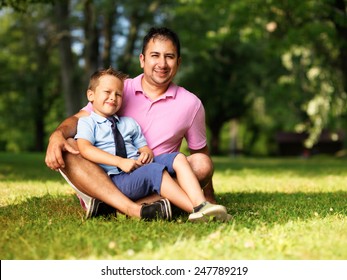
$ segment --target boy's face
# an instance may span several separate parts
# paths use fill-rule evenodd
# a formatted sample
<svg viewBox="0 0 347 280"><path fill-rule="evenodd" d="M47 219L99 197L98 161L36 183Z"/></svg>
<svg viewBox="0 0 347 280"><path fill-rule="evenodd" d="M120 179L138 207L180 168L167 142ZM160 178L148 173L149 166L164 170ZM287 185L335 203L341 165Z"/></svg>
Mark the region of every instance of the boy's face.
<svg viewBox="0 0 347 280"><path fill-rule="evenodd" d="M104 117L108 117L115 114L120 108L122 103L123 87L123 82L118 78L111 75L104 75L99 78L99 82L95 89L96 90L88 90L87 93L88 100L93 103L93 108L94 112Z"/></svg>

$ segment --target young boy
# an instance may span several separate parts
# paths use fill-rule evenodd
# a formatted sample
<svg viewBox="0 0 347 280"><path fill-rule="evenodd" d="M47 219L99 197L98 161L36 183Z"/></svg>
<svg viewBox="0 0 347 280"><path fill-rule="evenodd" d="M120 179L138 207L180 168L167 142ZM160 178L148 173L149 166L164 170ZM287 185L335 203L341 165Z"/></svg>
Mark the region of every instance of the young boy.
<svg viewBox="0 0 347 280"><path fill-rule="evenodd" d="M155 157L148 146L139 126L131 117L119 117L115 115L121 107L122 101L123 82L127 76L110 68L95 72L91 77L87 93L87 98L93 105L93 111L90 116L79 119L76 136L78 147L82 156L91 161L99 164L104 169L121 192L134 201L154 193L166 198L172 203L190 214L188 221L208 221L212 219L226 221L231 218L224 206L208 203L204 196L199 183L192 170L185 156L180 153L163 154ZM126 153L124 157L116 155L118 148L115 141L114 133L111 126L116 125L124 140ZM174 180L171 176L175 176Z"/></svg>

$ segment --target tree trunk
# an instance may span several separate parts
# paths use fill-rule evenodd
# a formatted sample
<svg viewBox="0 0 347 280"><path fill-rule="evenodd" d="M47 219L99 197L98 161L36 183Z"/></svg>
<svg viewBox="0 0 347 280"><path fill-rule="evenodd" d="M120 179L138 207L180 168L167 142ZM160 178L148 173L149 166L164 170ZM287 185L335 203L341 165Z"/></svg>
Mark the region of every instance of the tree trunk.
<svg viewBox="0 0 347 280"><path fill-rule="evenodd" d="M85 42L84 47L85 45L84 51L85 65L86 79L95 71L96 71L99 66L99 31L97 25L97 18L96 14L95 7L92 0L86 0L84 4L84 38Z"/></svg>
<svg viewBox="0 0 347 280"><path fill-rule="evenodd" d="M346 1L344 0L335 0L333 8L335 12L332 16L332 20L334 23L339 39L339 56L340 68L342 72L342 77L343 81L344 91L347 92L347 20L346 5Z"/></svg>
<svg viewBox="0 0 347 280"><path fill-rule="evenodd" d="M113 8L105 12L104 19L103 27L102 34L103 32L104 42L102 56L102 64L104 68L107 68L112 65L111 56L111 51L113 42L112 37L113 39L113 26L117 17L116 10L117 9Z"/></svg>
<svg viewBox="0 0 347 280"><path fill-rule="evenodd" d="M210 151L211 155L219 155L221 154L220 147L220 134L222 126L222 123L218 121L216 121L209 125L209 127L211 132L211 136Z"/></svg>
<svg viewBox="0 0 347 280"><path fill-rule="evenodd" d="M130 23L129 33L127 39L125 50L122 56L121 56L119 60L119 64L120 70L121 68L123 72L128 73L129 72L132 58L138 33L139 27L141 25L142 21L142 17L138 15L138 11L134 10L129 19Z"/></svg>
<svg viewBox="0 0 347 280"><path fill-rule="evenodd" d="M39 152L44 151L45 147L44 140L45 133L44 128L44 117L43 117L45 112L43 103L44 101L44 91L43 86L39 84L36 90L37 94L34 107L35 111L34 116L35 138L35 146L34 150Z"/></svg>
<svg viewBox="0 0 347 280"><path fill-rule="evenodd" d="M56 21L59 37L59 41L58 43L61 62L61 70L62 86L64 97L66 109L67 116L73 115L80 109L81 105L81 95L79 89L78 83L75 79L75 60L72 51L72 43L70 34L69 17L69 0L58 1L55 5L55 9Z"/></svg>
<svg viewBox="0 0 347 280"><path fill-rule="evenodd" d="M230 138L229 149L229 154L232 156L236 156L240 151L238 140L239 124L237 119L233 119L229 121L230 126L229 133Z"/></svg>

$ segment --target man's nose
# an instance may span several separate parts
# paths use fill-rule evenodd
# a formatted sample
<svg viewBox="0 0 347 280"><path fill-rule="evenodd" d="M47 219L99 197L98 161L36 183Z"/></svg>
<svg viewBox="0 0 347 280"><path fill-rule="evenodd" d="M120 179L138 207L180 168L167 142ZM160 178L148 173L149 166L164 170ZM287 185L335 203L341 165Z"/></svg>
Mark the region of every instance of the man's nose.
<svg viewBox="0 0 347 280"><path fill-rule="evenodd" d="M160 56L159 59L159 63L158 61L159 66L163 67L166 66L167 62L166 63L166 58L164 56Z"/></svg>

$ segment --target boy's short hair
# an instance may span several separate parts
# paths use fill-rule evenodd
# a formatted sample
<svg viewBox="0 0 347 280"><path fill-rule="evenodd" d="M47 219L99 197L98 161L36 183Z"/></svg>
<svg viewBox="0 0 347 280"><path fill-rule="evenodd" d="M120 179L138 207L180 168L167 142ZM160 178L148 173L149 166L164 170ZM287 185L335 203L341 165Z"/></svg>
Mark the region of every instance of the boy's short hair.
<svg viewBox="0 0 347 280"><path fill-rule="evenodd" d="M120 71L116 70L110 66L108 69L100 69L96 71L91 75L88 87L88 90L95 90L99 83L99 78L102 76L106 75L110 75L115 77L119 79L123 82L124 82L124 80L128 78L128 75L123 73Z"/></svg>

